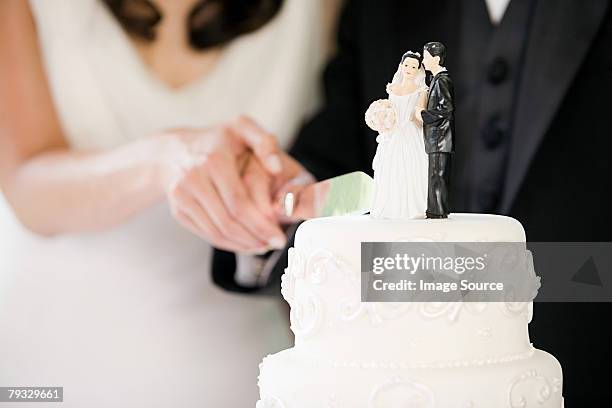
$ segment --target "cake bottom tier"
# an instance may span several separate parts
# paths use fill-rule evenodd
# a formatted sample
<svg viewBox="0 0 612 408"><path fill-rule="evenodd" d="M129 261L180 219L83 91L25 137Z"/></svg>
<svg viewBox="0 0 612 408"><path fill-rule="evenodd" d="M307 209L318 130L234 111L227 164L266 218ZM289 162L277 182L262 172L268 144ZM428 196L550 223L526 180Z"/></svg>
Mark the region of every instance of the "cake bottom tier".
<svg viewBox="0 0 612 408"><path fill-rule="evenodd" d="M265 358L260 367L259 385L261 398L256 407L261 408L497 408L563 408L561 367L557 360L548 353L535 349L523 358L505 362L486 363L446 368L426 368L386 367L345 363L315 361L291 348Z"/></svg>

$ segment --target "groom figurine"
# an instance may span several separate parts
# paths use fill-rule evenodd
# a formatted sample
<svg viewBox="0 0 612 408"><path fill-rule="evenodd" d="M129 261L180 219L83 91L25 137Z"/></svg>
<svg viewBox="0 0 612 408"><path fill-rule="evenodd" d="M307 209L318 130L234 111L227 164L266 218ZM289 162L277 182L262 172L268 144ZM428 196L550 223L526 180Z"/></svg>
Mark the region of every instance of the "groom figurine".
<svg viewBox="0 0 612 408"><path fill-rule="evenodd" d="M428 177L427 218L447 218L449 211L448 199L451 164L451 158L454 151L454 100L453 83L444 65L446 50L445 46L439 42L429 42L423 46L423 65L433 76L429 89L428 98L426 108L421 111L425 148L429 158Z"/></svg>

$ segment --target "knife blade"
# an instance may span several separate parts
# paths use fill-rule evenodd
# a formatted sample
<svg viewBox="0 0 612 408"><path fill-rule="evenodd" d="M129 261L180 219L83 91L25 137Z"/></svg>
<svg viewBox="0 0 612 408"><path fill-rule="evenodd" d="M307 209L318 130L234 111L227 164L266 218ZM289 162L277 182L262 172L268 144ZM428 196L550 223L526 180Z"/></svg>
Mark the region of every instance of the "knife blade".
<svg viewBox="0 0 612 408"><path fill-rule="evenodd" d="M307 185L295 185L290 187L281 195L279 204L282 212L285 217L292 220L299 220L331 216L366 214L370 209L374 187L374 180L364 172L357 171Z"/></svg>

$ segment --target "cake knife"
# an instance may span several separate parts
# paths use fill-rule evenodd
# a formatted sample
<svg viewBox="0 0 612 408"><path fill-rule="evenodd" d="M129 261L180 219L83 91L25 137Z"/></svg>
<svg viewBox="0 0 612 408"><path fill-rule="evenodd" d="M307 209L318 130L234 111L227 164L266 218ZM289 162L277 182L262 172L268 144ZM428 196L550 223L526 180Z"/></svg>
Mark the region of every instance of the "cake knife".
<svg viewBox="0 0 612 408"><path fill-rule="evenodd" d="M290 220L300 220L339 215L357 215L369 212L372 199L374 186L373 179L364 172L357 171L306 185L298 183L290 186L281 193L277 203L284 217Z"/></svg>

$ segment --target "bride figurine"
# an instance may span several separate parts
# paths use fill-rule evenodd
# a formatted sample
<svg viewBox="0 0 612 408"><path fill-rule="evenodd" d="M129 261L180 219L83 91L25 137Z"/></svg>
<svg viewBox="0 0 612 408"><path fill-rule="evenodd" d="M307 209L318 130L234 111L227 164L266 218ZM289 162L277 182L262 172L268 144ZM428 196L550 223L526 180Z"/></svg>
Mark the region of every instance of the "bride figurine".
<svg viewBox="0 0 612 408"><path fill-rule="evenodd" d="M388 99L373 101L366 113L366 122L370 128L379 132L377 139L378 147L373 161L374 179L375 184L373 201L370 213L374 219L399 219L424 218L427 206L428 158L425 149L420 111L425 108L427 101L427 88L425 84L425 73L419 53L408 51L403 56L391 83L387 85Z"/></svg>

